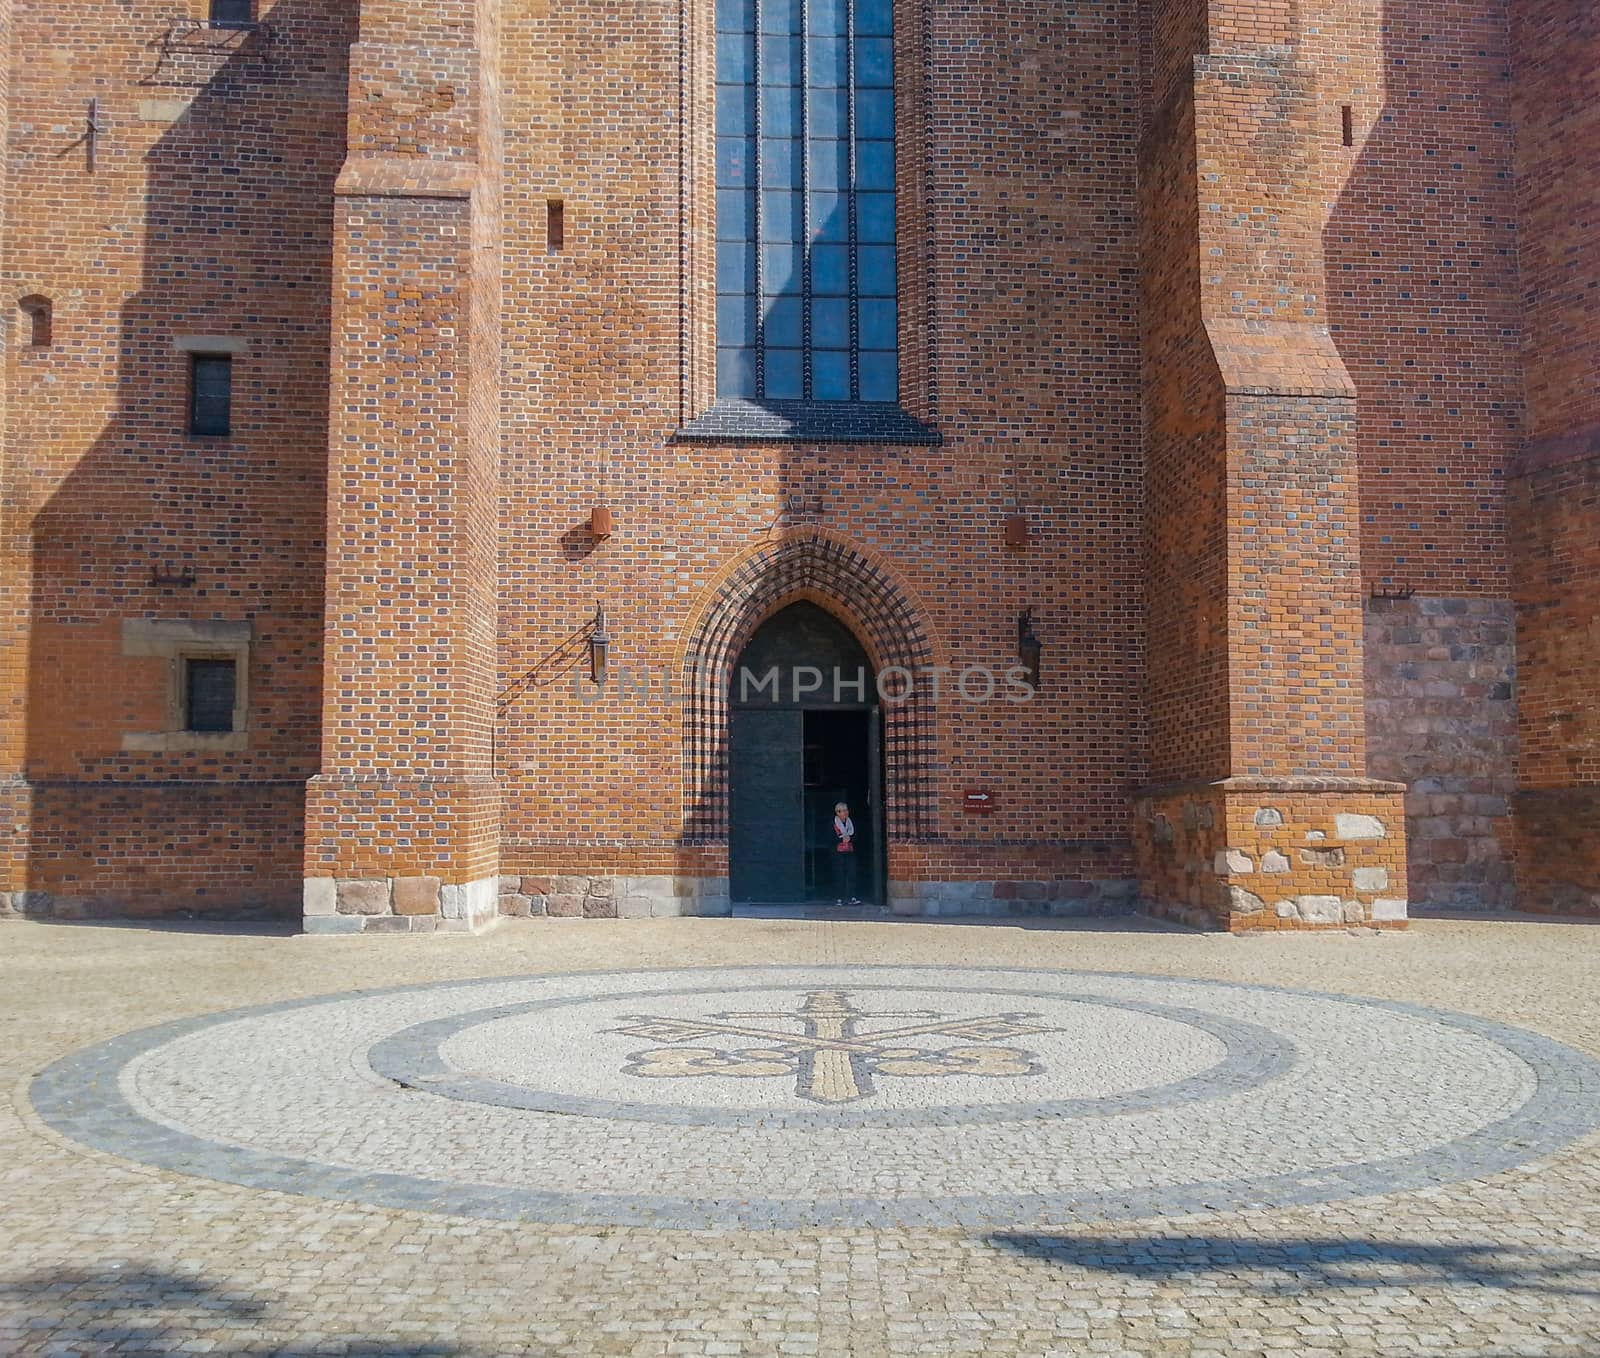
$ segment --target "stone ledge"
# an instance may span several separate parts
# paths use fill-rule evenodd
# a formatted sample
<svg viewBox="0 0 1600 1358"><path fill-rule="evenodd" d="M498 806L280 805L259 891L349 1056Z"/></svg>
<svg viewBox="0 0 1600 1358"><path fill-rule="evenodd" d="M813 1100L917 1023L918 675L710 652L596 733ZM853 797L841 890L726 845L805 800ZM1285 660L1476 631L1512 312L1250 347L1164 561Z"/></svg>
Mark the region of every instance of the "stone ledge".
<svg viewBox="0 0 1600 1358"><path fill-rule="evenodd" d="M1051 916L1062 917L1131 914L1136 910L1137 884L1129 878L1089 879L940 881L892 880L888 883L888 906L892 914L923 917L978 916Z"/></svg>
<svg viewBox="0 0 1600 1358"><path fill-rule="evenodd" d="M1154 799L1213 792L1234 793L1333 793L1380 794L1401 793L1407 791L1405 783L1362 777L1309 776L1288 775L1281 776L1244 775L1214 780L1194 780L1152 785L1137 789L1133 799Z"/></svg>
<svg viewBox="0 0 1600 1358"><path fill-rule="evenodd" d="M732 912L727 878L664 874L583 874L551 872L500 877L497 908L501 917L526 918L634 919L692 916L726 916Z"/></svg>
<svg viewBox="0 0 1600 1358"><path fill-rule="evenodd" d="M111 891L71 894L31 888L0 893L0 918L11 917L66 920L128 921L154 924L176 920L202 920L226 923L274 920L290 923L295 919L294 904L289 890L239 891L226 904L196 897L182 897L175 892L169 897L127 896Z"/></svg>

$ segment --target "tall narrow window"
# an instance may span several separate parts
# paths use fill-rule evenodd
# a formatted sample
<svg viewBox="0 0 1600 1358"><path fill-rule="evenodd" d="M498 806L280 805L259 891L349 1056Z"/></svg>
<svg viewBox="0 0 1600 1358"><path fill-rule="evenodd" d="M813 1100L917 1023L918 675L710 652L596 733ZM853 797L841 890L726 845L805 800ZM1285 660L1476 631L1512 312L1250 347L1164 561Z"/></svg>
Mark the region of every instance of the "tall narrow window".
<svg viewBox="0 0 1600 1358"><path fill-rule="evenodd" d="M717 0L717 272L718 396L771 401L894 402L898 397L892 0Z"/></svg>
<svg viewBox="0 0 1600 1358"><path fill-rule="evenodd" d="M232 381L232 359L230 355L192 354L191 359L191 389L189 431L195 435L228 435L231 431Z"/></svg>
<svg viewBox="0 0 1600 1358"><path fill-rule="evenodd" d="M254 0L210 0L209 20L212 27L236 28L251 26L253 20L252 5Z"/></svg>

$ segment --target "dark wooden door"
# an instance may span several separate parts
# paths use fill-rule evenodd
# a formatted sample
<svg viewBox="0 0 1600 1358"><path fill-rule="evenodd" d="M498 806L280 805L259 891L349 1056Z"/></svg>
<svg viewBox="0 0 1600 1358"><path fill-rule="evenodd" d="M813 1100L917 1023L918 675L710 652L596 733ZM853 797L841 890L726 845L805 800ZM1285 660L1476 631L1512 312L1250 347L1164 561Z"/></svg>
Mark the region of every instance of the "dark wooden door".
<svg viewBox="0 0 1600 1358"><path fill-rule="evenodd" d="M869 899L879 904L886 904L886 814L882 773L882 726L880 708L874 707L868 712L868 818L871 829L871 865L863 865L859 871L868 874L866 888L870 892Z"/></svg>
<svg viewBox="0 0 1600 1358"><path fill-rule="evenodd" d="M731 715L730 766L730 887L733 900L748 903L791 903L805 900L805 826L803 796L803 712L798 709L735 708Z"/></svg>

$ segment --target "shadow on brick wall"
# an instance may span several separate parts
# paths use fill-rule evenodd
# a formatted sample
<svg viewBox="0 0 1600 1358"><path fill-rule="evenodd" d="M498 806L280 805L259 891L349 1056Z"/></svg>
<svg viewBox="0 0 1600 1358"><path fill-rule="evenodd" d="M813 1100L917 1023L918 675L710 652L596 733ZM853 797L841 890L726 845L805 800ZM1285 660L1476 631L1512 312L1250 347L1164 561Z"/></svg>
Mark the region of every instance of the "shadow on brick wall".
<svg viewBox="0 0 1600 1358"><path fill-rule="evenodd" d="M1503 471L1519 436L1518 302L1505 35L1489 18L1441 29L1436 12L1389 2L1381 5L1381 86L1353 107L1355 147L1339 148L1338 108L1326 109L1329 155L1349 157L1349 174L1324 231L1329 324L1357 390L1362 561L1368 588L1407 597L1370 600L1365 618L1368 774L1406 783L1410 902L1414 908L1504 910L1515 904L1510 806L1517 761L1514 629L1508 595Z"/></svg>
<svg viewBox="0 0 1600 1358"><path fill-rule="evenodd" d="M107 47L106 63L123 60L127 95L103 100L92 159L78 151L55 167L73 201L97 193L92 219L104 273L60 281L79 290L57 305L55 373L73 393L24 379L17 404L29 428L48 429L51 415L105 407L104 383L115 382L114 408L85 453L58 443L69 470L32 523L32 605L26 766L32 797L26 912L50 915L299 912L305 780L318 769L333 183L343 159L347 59L358 7L351 1L278 0L253 30L165 29L158 18L128 46ZM249 621L248 734L244 748L130 750L127 733L170 730L169 660L123 654L125 619ZM191 355L210 339L234 352L231 433L207 438L188 434ZM112 291L137 269L138 283L114 316L93 314L96 286ZM166 124L153 145L145 140L151 124Z"/></svg>

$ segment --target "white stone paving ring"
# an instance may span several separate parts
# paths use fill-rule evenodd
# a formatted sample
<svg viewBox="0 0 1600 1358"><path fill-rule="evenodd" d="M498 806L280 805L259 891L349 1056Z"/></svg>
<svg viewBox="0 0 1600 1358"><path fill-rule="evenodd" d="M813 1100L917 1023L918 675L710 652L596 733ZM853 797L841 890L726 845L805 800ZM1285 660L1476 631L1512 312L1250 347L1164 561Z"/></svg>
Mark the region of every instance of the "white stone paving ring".
<svg viewBox="0 0 1600 1358"><path fill-rule="evenodd" d="M494 978L325 997L203 1017L131 1034L62 1059L34 1083L39 1113L66 1136L130 1159L234 1183L390 1207L585 1225L642 1224L683 1228L949 1225L1025 1228L1397 1192L1496 1172L1550 1152L1600 1125L1600 1062L1551 1040L1485 1020L1386 1001L1169 977L968 967L762 966Z"/></svg>

